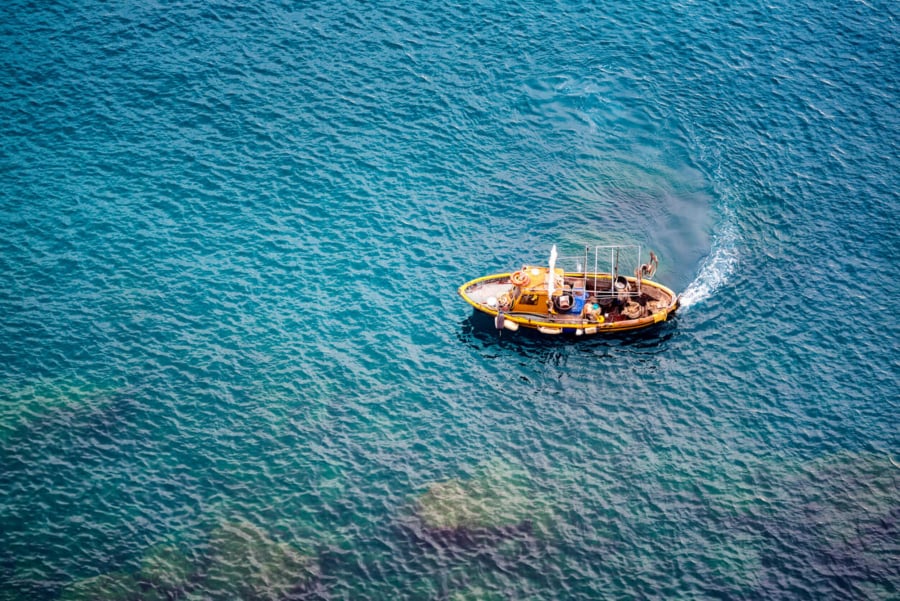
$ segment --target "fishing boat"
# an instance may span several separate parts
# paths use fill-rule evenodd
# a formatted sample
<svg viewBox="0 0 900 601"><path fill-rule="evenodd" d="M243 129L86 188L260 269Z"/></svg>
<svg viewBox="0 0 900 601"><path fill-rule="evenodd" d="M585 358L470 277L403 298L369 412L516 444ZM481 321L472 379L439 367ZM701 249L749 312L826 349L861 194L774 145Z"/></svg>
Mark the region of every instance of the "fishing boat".
<svg viewBox="0 0 900 601"><path fill-rule="evenodd" d="M574 258L560 258L554 244L547 265L524 265L517 271L484 276L465 283L457 289L461 297L478 311L491 315L498 330L516 331L521 327L532 329L546 335L573 334L577 336L604 334L645 328L666 321L678 309L679 297L672 290L651 280L658 266L658 257L650 251L648 263L641 263L641 247L637 245L586 246L582 256ZM568 271L557 263L574 262L574 270Z"/></svg>

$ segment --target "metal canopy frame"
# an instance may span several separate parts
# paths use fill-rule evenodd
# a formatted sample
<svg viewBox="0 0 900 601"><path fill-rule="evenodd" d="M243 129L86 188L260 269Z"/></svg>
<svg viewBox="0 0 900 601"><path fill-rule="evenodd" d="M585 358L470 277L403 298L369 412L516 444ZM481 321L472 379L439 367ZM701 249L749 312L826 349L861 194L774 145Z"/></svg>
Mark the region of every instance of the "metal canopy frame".
<svg viewBox="0 0 900 601"><path fill-rule="evenodd" d="M558 259L563 263L574 260L578 261L578 268L574 273L583 273L586 279L589 274L593 274L595 294L614 296L618 294L615 288L616 281L623 269L626 277L632 277L635 270L641 267L642 245L589 245L585 247L583 257L562 256ZM600 291L598 274L611 274L608 291ZM640 293L640 284L637 292Z"/></svg>

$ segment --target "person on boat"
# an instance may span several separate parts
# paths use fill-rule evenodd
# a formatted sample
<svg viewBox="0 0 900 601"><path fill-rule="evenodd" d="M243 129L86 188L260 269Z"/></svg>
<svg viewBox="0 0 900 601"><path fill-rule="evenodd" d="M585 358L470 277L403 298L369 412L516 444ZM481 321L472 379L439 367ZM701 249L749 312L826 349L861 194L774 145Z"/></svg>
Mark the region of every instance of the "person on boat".
<svg viewBox="0 0 900 601"><path fill-rule="evenodd" d="M603 310L596 298L592 297L587 300L584 306L583 315L584 318L597 322L604 322Z"/></svg>

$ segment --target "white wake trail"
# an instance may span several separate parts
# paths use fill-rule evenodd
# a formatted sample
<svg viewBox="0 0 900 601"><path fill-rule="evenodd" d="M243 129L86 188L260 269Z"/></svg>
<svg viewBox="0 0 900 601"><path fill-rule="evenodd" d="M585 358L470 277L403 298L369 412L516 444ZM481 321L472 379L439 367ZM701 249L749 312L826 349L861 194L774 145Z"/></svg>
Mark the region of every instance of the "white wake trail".
<svg viewBox="0 0 900 601"><path fill-rule="evenodd" d="M721 286L725 284L737 265L739 257L737 245L738 236L730 224L714 238L711 251L704 261L695 279L690 283L681 296L680 307L686 309L695 304L710 298Z"/></svg>

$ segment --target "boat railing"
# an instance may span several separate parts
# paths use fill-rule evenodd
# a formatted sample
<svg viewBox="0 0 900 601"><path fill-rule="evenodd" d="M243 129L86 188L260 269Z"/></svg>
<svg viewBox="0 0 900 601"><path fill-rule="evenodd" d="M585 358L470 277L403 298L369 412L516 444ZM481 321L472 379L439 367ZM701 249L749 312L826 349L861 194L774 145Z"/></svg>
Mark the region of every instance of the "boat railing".
<svg viewBox="0 0 900 601"><path fill-rule="evenodd" d="M572 273L580 273L585 275L586 285L589 280L592 285L588 287L596 297L607 297L636 296L641 290L634 291L627 286L625 278L633 277L635 272L641 265L641 257L642 249L641 245L598 245L594 246L586 246L582 256L559 256L560 265L571 265L573 261L577 267ZM609 274L608 283L605 277L601 278L601 274Z"/></svg>
<svg viewBox="0 0 900 601"><path fill-rule="evenodd" d="M549 295L554 291L559 290L566 284L560 275L565 274L569 286L577 293L578 284L571 279L584 280L582 285L587 295L600 299L614 298L620 300L642 296L641 280L638 276L636 286L630 285L642 268L641 257L642 246L638 245L600 245L598 246L586 246L584 252L581 256L551 254L550 267L545 268L540 278L531 280L530 289L534 292L543 292ZM550 269L556 274L551 282L549 275ZM533 278L540 272L534 271ZM530 269L525 265L522 270ZM531 269L538 269L532 265Z"/></svg>

